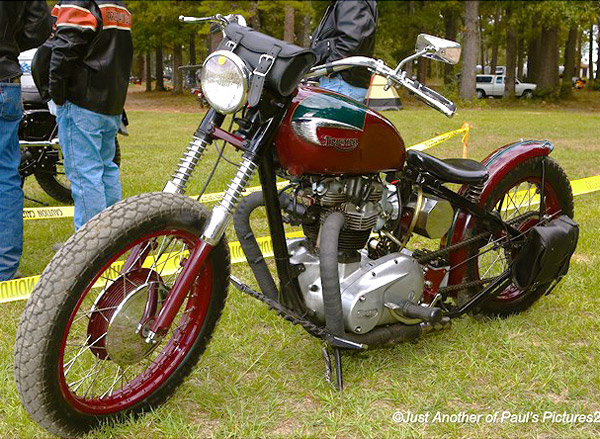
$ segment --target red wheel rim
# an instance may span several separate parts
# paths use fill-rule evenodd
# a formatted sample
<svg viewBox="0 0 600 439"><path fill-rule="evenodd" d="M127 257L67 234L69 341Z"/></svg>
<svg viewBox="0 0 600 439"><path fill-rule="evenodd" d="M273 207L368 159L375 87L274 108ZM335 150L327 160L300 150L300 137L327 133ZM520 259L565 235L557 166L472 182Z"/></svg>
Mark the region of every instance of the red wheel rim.
<svg viewBox="0 0 600 439"><path fill-rule="evenodd" d="M64 396L71 406L78 411L92 415L105 415L122 411L130 408L151 395L169 378L190 352L201 331L209 306L213 280L212 266L209 260L201 270L169 333L155 349L138 364L133 364L125 368L94 353L91 348L93 341L69 343L71 335L78 337L79 321L86 324L85 311L81 314L82 304L90 299L89 295L92 290L107 290L108 288L97 287L96 282L109 284L105 273L109 272L116 278L122 279L112 265L121 261L128 252L139 244L163 241L167 238L182 245L173 247L171 252L168 247L160 248L166 256L154 262L153 269L164 277L164 267L171 265L179 266L176 272L169 276L168 286L172 286L185 262L185 252L200 244L200 239L191 233L180 230L162 230L145 236L129 245L113 257L95 274L93 279L89 282L74 308L64 331L59 352L59 386ZM73 377L75 365L78 365L77 373Z"/></svg>
<svg viewBox="0 0 600 439"><path fill-rule="evenodd" d="M513 226L524 233L539 222L539 197L541 182L540 177L527 177L517 182L502 195L499 199L495 201L494 209L498 208L498 204L502 200L512 199L512 201L518 208L512 210L515 217L522 215L528 212L534 212L537 208L538 216L531 217ZM547 180L544 185L544 214L552 216L561 210L557 194ZM503 291L491 300L496 302L505 303L520 299L527 291L519 288L512 283ZM531 189L535 187L538 195L538 203L535 203L534 197L529 198L523 197L525 203L519 206L515 200L517 191L515 189L524 185L525 184L529 185ZM493 271L496 276L507 269L509 257L505 259L498 257L501 266ZM485 274L482 276L480 264L480 256L476 260L476 274L479 279L484 279L490 276ZM504 221L511 219L509 215L505 216L501 215ZM490 273L490 267L484 265L483 269L487 269L486 273ZM510 212L511 206L506 206L506 211ZM494 236L492 240L498 240L500 236ZM514 194L511 199L510 193L515 190ZM503 251L501 248L496 254ZM531 206L531 210L526 208Z"/></svg>

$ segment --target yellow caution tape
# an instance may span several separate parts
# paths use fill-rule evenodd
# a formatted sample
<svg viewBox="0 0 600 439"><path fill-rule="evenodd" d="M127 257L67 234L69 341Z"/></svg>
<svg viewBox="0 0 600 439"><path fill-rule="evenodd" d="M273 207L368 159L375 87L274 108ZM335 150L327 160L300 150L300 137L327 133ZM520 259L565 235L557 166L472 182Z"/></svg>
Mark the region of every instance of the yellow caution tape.
<svg viewBox="0 0 600 439"><path fill-rule="evenodd" d="M74 214L74 206L58 206L56 207L24 208L23 211L23 220L36 220L62 218L72 218ZM220 192L216 193L206 194L201 197L200 201L206 203L220 201L224 195L224 192ZM262 190L260 186L246 188L245 194ZM278 182L276 188L281 189L286 186L290 182ZM198 196L191 196L191 198L195 198Z"/></svg>
<svg viewBox="0 0 600 439"><path fill-rule="evenodd" d="M470 127L469 123L464 123L459 129L444 133L432 138L408 147L406 148L409 150L415 150L422 151L438 145L444 142L461 134L463 134L462 140L464 149L466 148ZM463 148L463 156L465 155Z"/></svg>
<svg viewBox="0 0 600 439"><path fill-rule="evenodd" d="M39 280L40 275L28 277L2 282L0 282L0 303L10 302L27 299L35 286ZM181 266L182 259L188 255L187 251L183 252L175 252L167 253L161 256L158 261L151 257L147 258L143 265L144 268L154 267L160 271L162 275L167 275L175 273ZM93 288L100 288L105 286L107 281L106 278L116 278L119 274L125 261L117 261L108 268L108 271L102 280L97 281ZM247 262L239 241L229 243L229 246L232 264ZM257 238L257 242L264 256L269 257L273 256L273 250L271 238L268 236ZM302 237L305 235L300 231L286 233L286 238L290 239Z"/></svg>
<svg viewBox="0 0 600 439"><path fill-rule="evenodd" d="M8 281L0 282L0 303L10 302L14 301L27 299L31 293L40 276L39 275ZM600 176L596 176L579 179L571 182L572 190L574 196L600 191ZM170 253L165 255L158 261L157 265L165 264L164 270L176 270L185 254L174 255ZM239 241L229 243L231 258L231 263L235 264L247 261L242 250ZM268 236L257 238L258 244L264 256L269 257L273 256L272 239ZM292 239L304 236L302 232L298 231L286 234L286 238ZM110 269L119 272L123 263L121 260L112 265ZM526 196L527 191L521 191L516 194L521 197ZM152 266L153 260L149 259L143 266ZM102 286L98 283L95 287Z"/></svg>

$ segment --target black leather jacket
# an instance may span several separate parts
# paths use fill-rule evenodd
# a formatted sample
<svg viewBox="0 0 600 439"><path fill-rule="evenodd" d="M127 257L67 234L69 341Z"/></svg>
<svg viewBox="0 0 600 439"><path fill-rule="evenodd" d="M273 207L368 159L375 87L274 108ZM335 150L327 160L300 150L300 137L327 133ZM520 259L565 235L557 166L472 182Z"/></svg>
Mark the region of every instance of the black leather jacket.
<svg viewBox="0 0 600 439"><path fill-rule="evenodd" d="M40 45L47 39L51 31L51 23L49 10L45 0L37 0L35 1L0 1L0 81L7 80L21 75L21 70L18 58L20 52L31 49Z"/></svg>
<svg viewBox="0 0 600 439"><path fill-rule="evenodd" d="M311 47L317 55L317 64L322 64L350 56L373 56L378 13L376 0L337 0L330 3L318 27L313 35ZM366 68L353 68L340 73L345 81L354 86L365 88L369 87L370 73Z"/></svg>
<svg viewBox="0 0 600 439"><path fill-rule="evenodd" d="M67 100L77 105L98 113L113 115L121 114L126 98L133 52L131 33L131 14L121 1L108 0L69 1L63 0L53 9L52 14L56 16L56 36L52 44L52 53L50 61L49 76L50 95L57 105L61 105Z"/></svg>

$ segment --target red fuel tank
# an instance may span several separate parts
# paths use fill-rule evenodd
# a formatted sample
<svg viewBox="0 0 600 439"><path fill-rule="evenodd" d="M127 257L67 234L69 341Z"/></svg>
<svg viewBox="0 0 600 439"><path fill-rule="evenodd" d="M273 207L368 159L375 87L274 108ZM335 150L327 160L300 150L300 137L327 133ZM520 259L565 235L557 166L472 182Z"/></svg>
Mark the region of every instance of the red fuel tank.
<svg viewBox="0 0 600 439"><path fill-rule="evenodd" d="M404 142L392 123L379 114L365 106L345 96L316 87L301 85L275 139L275 144L280 163L291 175L314 174L365 174L401 169L405 160L405 149Z"/></svg>

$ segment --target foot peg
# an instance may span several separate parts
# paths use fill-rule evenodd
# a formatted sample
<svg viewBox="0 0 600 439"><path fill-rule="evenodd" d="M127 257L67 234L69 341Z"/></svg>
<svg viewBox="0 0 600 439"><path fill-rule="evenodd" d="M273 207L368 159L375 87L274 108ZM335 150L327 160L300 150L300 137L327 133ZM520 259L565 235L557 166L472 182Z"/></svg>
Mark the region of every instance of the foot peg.
<svg viewBox="0 0 600 439"><path fill-rule="evenodd" d="M409 301L403 301L398 304L389 302L385 303L385 307L389 309L394 313L401 314L403 317L420 319L426 322L433 323L439 322L443 318L443 313L441 309L436 307L427 307L421 306Z"/></svg>

